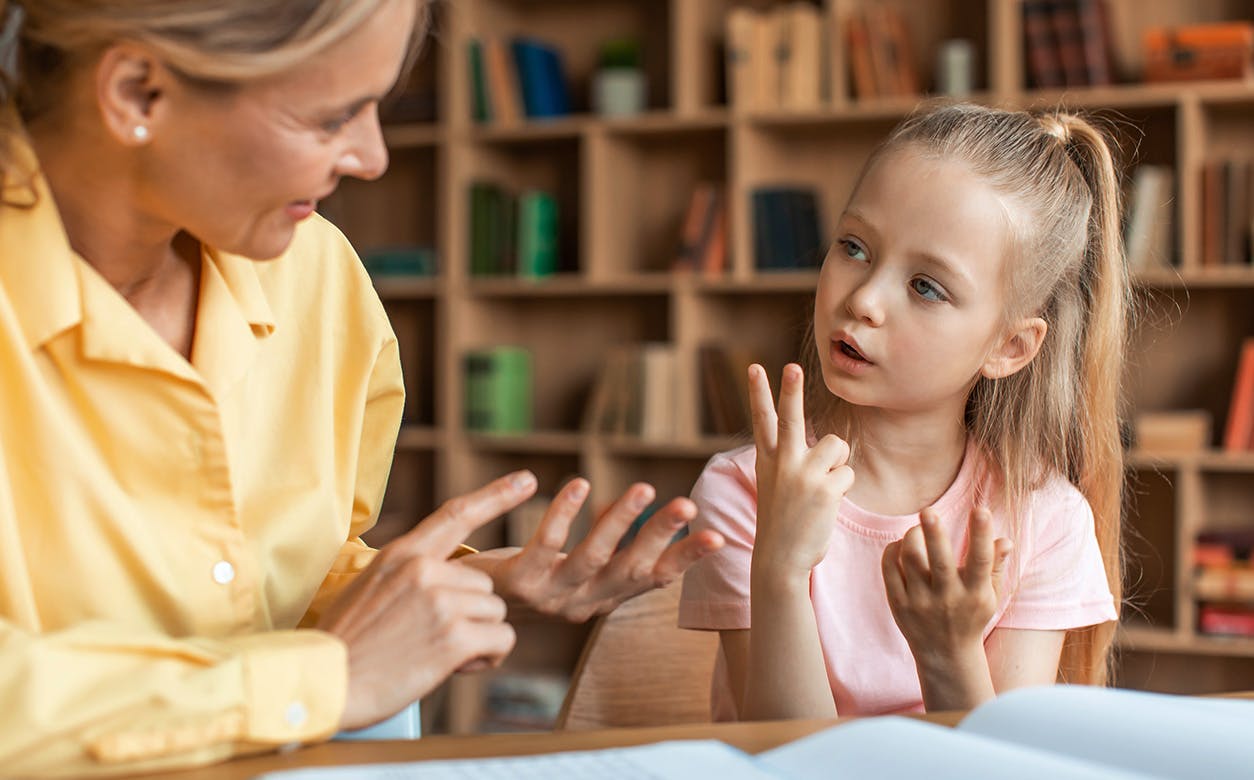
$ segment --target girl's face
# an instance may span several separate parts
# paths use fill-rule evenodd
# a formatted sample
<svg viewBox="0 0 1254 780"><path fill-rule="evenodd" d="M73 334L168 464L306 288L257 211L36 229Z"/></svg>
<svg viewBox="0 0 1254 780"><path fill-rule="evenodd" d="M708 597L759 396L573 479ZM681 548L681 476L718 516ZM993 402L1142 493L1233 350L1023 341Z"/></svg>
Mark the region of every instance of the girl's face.
<svg viewBox="0 0 1254 780"><path fill-rule="evenodd" d="M354 32L302 65L223 94L212 94L177 80L165 98L164 121L154 125L146 169L145 209L156 218L185 230L206 244L259 260L281 254L290 243L296 224L311 214L319 201L332 193L342 176L375 179L387 168L387 154L377 116L377 103L395 83L405 55L418 4L411 0L389 0Z"/></svg>
<svg viewBox="0 0 1254 780"><path fill-rule="evenodd" d="M912 413L951 407L961 410L977 376L987 370L1002 341L1005 300L1003 268L1010 228L1007 204L990 186L961 162L926 157L907 147L883 155L865 175L838 224L834 242L825 259L817 287L814 332L826 387L851 404Z"/></svg>

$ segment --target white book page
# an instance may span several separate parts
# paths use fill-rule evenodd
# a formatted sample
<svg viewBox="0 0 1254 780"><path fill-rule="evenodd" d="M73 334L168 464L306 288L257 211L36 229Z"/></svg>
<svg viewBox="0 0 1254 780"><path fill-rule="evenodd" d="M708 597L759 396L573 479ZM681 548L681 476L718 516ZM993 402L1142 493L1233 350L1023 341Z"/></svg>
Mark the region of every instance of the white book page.
<svg viewBox="0 0 1254 780"><path fill-rule="evenodd" d="M696 780L713 776L721 780L780 780L758 767L753 757L714 739L664 742L645 746L530 756L448 760L285 770L262 775L254 780L649 780Z"/></svg>
<svg viewBox="0 0 1254 780"><path fill-rule="evenodd" d="M873 778L883 780L1001 780L1012 777L1017 780L1145 780L1143 775L1123 772L1060 755L1014 745L909 718L889 716L855 721L827 729L757 756L760 765L778 775L800 780Z"/></svg>
<svg viewBox="0 0 1254 780"><path fill-rule="evenodd" d="M1085 686L1052 686L1011 691L975 710L958 726L961 730L1128 769L1159 778L1205 778L1217 780L1254 777L1254 701L1201 699Z"/></svg>

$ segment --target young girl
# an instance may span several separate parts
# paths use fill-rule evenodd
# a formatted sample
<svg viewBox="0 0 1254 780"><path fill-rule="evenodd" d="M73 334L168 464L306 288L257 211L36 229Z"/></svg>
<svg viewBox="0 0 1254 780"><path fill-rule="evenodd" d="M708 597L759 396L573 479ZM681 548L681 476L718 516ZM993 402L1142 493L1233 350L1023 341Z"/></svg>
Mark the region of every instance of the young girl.
<svg viewBox="0 0 1254 780"><path fill-rule="evenodd" d="M823 264L815 300L807 409L800 366L785 367L777 411L762 367L750 367L755 444L714 456L692 491L700 512L693 529L712 528L726 536L726 548L688 571L680 609L680 626L720 631L722 651L714 691L715 717L748 720L970 708L1012 687L1065 681L1103 683L1119 594L1118 536L1122 471L1117 402L1126 328L1128 281L1120 240L1117 172L1104 135L1080 117L952 105L906 120L871 157L837 226L836 239Z"/></svg>

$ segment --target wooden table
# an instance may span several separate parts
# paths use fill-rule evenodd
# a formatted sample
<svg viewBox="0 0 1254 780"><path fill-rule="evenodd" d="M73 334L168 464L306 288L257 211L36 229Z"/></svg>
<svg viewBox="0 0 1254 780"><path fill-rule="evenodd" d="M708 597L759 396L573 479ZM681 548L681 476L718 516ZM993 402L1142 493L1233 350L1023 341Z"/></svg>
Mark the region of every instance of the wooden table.
<svg viewBox="0 0 1254 780"><path fill-rule="evenodd" d="M717 739L751 753L757 753L775 747L851 718L829 720L774 721L755 723L697 724L664 727L492 735L450 736L431 736L411 741L329 742L281 755L270 754L237 760L204 768L143 776L144 780L246 780L264 772L302 767L410 761L436 759L524 755L638 745L677 739ZM920 716L930 721L953 726L966 713L954 712Z"/></svg>

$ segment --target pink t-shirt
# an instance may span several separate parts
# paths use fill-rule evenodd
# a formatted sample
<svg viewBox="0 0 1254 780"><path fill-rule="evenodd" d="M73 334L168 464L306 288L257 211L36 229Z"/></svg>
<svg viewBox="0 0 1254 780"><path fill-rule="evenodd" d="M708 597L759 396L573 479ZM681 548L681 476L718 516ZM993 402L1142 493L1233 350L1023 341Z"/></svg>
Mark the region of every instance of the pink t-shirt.
<svg viewBox="0 0 1254 780"><path fill-rule="evenodd" d="M890 516L871 513L846 500L841 505L827 554L812 572L810 590L829 681L840 715L875 714L922 710L922 696L913 657L890 612L879 562L886 546L919 522L919 515ZM983 634L986 640L994 628L1064 630L1117 619L1095 535L1092 511L1083 495L1065 479L1055 478L1030 495L1019 533L1012 533L1006 513L994 511L994 526L999 536L1008 536L1016 542L1008 567L1003 599ZM756 520L755 448L749 445L712 457L690 494L700 510L692 530L711 528L726 536L726 547L692 566L685 576L678 621L682 628L717 630L750 628L750 567ZM969 446L956 480L934 504L960 557L965 555L969 515L973 505L980 459ZM720 720L736 717L721 653L713 685L714 716Z"/></svg>

